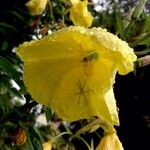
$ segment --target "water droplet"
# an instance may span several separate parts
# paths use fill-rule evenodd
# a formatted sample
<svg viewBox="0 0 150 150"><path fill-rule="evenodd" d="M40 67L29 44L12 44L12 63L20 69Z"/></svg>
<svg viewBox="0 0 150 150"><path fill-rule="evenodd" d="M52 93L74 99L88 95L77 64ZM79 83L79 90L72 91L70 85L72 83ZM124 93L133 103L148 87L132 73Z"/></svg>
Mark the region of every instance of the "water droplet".
<svg viewBox="0 0 150 150"><path fill-rule="evenodd" d="M67 140L70 142L72 141L73 137L71 137Z"/></svg>
<svg viewBox="0 0 150 150"><path fill-rule="evenodd" d="M117 108L118 113L120 109L117 107Z"/></svg>

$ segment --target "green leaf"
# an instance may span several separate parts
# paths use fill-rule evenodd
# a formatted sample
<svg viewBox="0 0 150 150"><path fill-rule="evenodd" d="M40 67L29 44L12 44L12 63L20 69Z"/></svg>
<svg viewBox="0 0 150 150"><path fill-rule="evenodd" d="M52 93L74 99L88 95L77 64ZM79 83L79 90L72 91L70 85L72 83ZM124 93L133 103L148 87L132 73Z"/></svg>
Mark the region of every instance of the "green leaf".
<svg viewBox="0 0 150 150"><path fill-rule="evenodd" d="M0 94L0 117L1 117L9 113L12 109L13 105L10 99L10 96L6 93L2 94ZM0 88L2 88L1 86Z"/></svg>
<svg viewBox="0 0 150 150"><path fill-rule="evenodd" d="M145 19L144 23L143 32L150 32L150 16L146 16Z"/></svg>
<svg viewBox="0 0 150 150"><path fill-rule="evenodd" d="M46 107L45 112L46 118L48 123L49 120L51 120L52 114L52 112L50 108Z"/></svg>
<svg viewBox="0 0 150 150"><path fill-rule="evenodd" d="M18 13L14 11L6 11L3 13L8 13L13 15L18 18L18 19L24 23L26 23L26 21L23 16L22 16Z"/></svg>
<svg viewBox="0 0 150 150"><path fill-rule="evenodd" d="M7 28L12 30L16 32L19 30L15 29L17 28L9 24L2 22L0 22L0 28Z"/></svg>
<svg viewBox="0 0 150 150"><path fill-rule="evenodd" d="M144 44L149 45L150 43L150 32L146 33L145 33L137 37L135 41L131 43L130 44L131 47L133 47L137 45Z"/></svg>
<svg viewBox="0 0 150 150"><path fill-rule="evenodd" d="M4 72L5 73L10 77L13 79L14 79L15 82L21 87L22 87L23 83L22 79L21 81L20 79L20 75L19 74L14 67L8 60L3 57L0 56L0 67Z"/></svg>
<svg viewBox="0 0 150 150"><path fill-rule="evenodd" d="M38 133L37 135L37 133L34 128L35 127L29 127L28 129L28 133L31 140L32 144L34 148L34 150L42 150L42 144L41 137L40 137Z"/></svg>
<svg viewBox="0 0 150 150"><path fill-rule="evenodd" d="M116 21L116 28L117 34L120 34L120 38L123 39L124 39L124 25L120 11L117 10L115 13Z"/></svg>
<svg viewBox="0 0 150 150"><path fill-rule="evenodd" d="M135 7L133 7L129 12L127 16L126 17L125 16L123 20L124 26L124 28L129 27L127 26L131 23L132 17Z"/></svg>
<svg viewBox="0 0 150 150"><path fill-rule="evenodd" d="M12 97L16 96L20 98L22 98L22 96L18 90L12 86L11 80L8 76L4 75L2 75L0 76L1 80L0 83L0 87L4 89L2 90L8 91L6 93L10 95Z"/></svg>
<svg viewBox="0 0 150 150"><path fill-rule="evenodd" d="M0 150L4 150L1 144L0 146Z"/></svg>
<svg viewBox="0 0 150 150"><path fill-rule="evenodd" d="M12 148L11 148L6 145L3 146L4 149L2 150L12 150Z"/></svg>
<svg viewBox="0 0 150 150"><path fill-rule="evenodd" d="M125 28L124 32L124 36L126 40L126 41L132 37L133 37L134 32L135 34L136 28L136 24L134 20L131 20L131 21L127 27Z"/></svg>
<svg viewBox="0 0 150 150"><path fill-rule="evenodd" d="M138 19L139 19L140 16L144 9L145 3L146 5L147 0L140 0L138 4L135 8L133 14L133 16L131 17Z"/></svg>
<svg viewBox="0 0 150 150"><path fill-rule="evenodd" d="M137 55L145 55L149 53L150 53L150 48L148 48L141 51L137 52L134 53ZM149 40L149 42L150 42L150 41Z"/></svg>
<svg viewBox="0 0 150 150"><path fill-rule="evenodd" d="M34 132L38 138L41 142L44 140L41 134L39 129L35 127L33 127Z"/></svg>
<svg viewBox="0 0 150 150"><path fill-rule="evenodd" d="M8 42L5 40L2 44L2 48L0 49L5 50L8 48Z"/></svg>
<svg viewBox="0 0 150 150"><path fill-rule="evenodd" d="M16 96L22 99L22 96L19 91L15 88L8 89L11 90L9 92L14 96Z"/></svg>
<svg viewBox="0 0 150 150"><path fill-rule="evenodd" d="M3 30L5 29L1 28L0 27L0 32L7 40L8 38L9 37L7 32Z"/></svg>

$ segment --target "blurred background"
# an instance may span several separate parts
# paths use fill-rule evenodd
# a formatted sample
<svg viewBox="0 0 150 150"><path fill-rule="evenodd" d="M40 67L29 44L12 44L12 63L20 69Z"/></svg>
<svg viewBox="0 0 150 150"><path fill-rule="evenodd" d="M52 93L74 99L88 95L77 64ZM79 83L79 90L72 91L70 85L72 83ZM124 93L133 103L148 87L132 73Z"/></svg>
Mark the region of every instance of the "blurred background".
<svg viewBox="0 0 150 150"><path fill-rule="evenodd" d="M53 149L60 150L71 150L75 149L80 150L87 150L91 147L95 148L98 144L103 132L101 128L92 133L87 132L75 138L71 139L72 135L81 128L88 124L90 120L82 120L70 123L63 121L55 115L55 114L51 109L37 103L33 100L30 94L27 90L22 79L23 69L23 62L16 56L15 49L17 46L25 41L29 41L33 39L40 39L45 36L64 27L70 26L74 24L69 17L69 11L71 4L68 0L50 0L46 8L42 14L32 16L25 5L28 0L5 0L0 6L0 150L49 150L43 147L43 144L54 140ZM150 66L139 67L139 65L135 63L135 70L127 75L123 76L117 75L114 87L115 95L119 112L120 122L120 126L116 128L125 150L145 150L150 149L150 84ZM88 9L94 17L92 27L102 27L113 33L123 40L127 41L134 50L139 59L150 54L150 1L142 0L90 0L88 3Z"/></svg>

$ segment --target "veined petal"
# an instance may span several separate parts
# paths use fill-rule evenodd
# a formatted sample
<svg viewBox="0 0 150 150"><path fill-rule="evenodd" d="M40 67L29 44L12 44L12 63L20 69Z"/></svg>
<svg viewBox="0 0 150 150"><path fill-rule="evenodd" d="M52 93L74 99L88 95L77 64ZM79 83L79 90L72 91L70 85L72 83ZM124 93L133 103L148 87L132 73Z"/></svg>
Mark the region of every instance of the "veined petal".
<svg viewBox="0 0 150 150"><path fill-rule="evenodd" d="M116 36L101 28L97 28L87 29L83 27L74 27L68 27L54 33L37 41L26 42L18 47L17 53L24 62L24 80L27 87L33 98L40 103L50 107L62 118L69 121L74 121L85 118L89 118L96 116L109 123L115 125L119 124L118 114L113 91L113 85L115 81L115 76L118 70L122 74L126 74L133 70L133 63L136 59L133 49L129 47L127 43L121 40Z"/></svg>

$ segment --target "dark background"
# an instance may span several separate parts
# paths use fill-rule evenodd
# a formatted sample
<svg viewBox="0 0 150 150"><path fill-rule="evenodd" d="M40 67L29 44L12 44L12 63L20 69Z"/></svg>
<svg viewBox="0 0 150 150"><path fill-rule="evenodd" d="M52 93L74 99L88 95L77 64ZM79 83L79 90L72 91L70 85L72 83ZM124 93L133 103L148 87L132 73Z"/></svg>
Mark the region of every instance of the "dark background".
<svg viewBox="0 0 150 150"><path fill-rule="evenodd" d="M137 70L137 74L131 73L125 76L117 76L117 79L115 84L115 88L114 88L118 106L119 107L120 127L118 127L118 133L121 140L124 146L124 150L135 150L133 149L140 150L146 150L150 149L150 141L149 143L150 135L150 66L148 66Z"/></svg>

